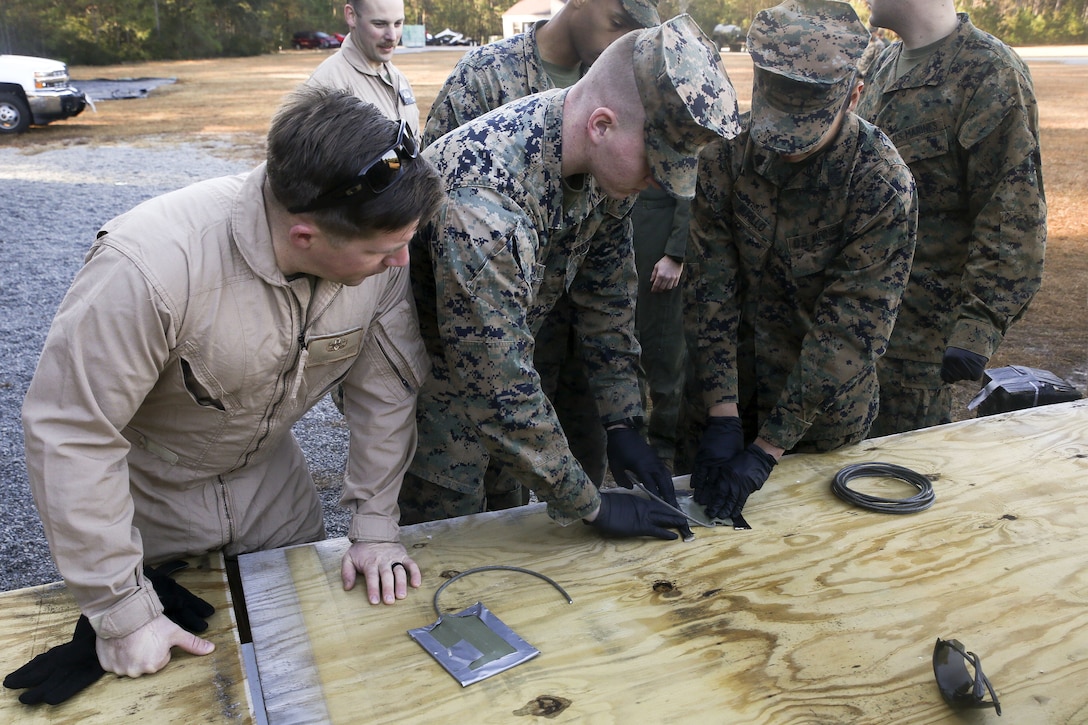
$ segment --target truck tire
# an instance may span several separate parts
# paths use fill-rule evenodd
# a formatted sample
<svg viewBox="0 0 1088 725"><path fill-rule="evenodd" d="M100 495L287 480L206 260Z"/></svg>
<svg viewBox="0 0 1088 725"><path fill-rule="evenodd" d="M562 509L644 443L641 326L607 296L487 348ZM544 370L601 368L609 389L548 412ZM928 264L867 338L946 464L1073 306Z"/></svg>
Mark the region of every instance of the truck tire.
<svg viewBox="0 0 1088 725"><path fill-rule="evenodd" d="M24 132L29 128L31 121L31 116L29 108L25 101L16 94L7 92L0 92L0 134L14 134Z"/></svg>

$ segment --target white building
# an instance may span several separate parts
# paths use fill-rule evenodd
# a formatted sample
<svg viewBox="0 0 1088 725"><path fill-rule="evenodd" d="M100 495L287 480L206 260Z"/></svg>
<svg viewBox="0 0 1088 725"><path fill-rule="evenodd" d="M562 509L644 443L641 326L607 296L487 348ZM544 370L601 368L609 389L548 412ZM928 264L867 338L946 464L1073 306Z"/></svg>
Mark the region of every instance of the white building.
<svg viewBox="0 0 1088 725"><path fill-rule="evenodd" d="M565 4L565 0L520 0L502 14L503 37L508 38L528 30L531 25L538 21L549 19Z"/></svg>

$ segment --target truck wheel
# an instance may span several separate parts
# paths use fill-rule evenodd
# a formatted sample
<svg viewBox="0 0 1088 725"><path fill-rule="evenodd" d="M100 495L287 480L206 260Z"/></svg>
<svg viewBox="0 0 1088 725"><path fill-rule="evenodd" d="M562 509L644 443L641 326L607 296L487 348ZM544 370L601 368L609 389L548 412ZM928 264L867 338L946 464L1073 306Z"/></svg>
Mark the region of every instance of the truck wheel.
<svg viewBox="0 0 1088 725"><path fill-rule="evenodd" d="M10 93L0 93L0 134L12 134L24 132L29 128L31 121L30 111L26 103L17 95Z"/></svg>

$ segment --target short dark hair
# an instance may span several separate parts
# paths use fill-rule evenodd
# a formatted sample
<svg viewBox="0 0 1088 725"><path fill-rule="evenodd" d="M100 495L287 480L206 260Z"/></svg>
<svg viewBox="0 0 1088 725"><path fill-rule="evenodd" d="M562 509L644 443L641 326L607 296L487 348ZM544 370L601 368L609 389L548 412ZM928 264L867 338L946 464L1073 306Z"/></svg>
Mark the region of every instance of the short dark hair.
<svg viewBox="0 0 1088 725"><path fill-rule="evenodd" d="M306 206L322 193L353 180L358 172L396 143L401 124L387 118L374 106L345 91L319 86L302 86L290 94L273 117L267 140L267 176L272 191L279 203L288 208ZM426 221L435 213L441 200L442 190L436 171L427 160L420 156L404 162L404 170L394 186L380 195L362 195L363 199L307 213L318 227L334 237L349 238L399 230L419 221Z"/></svg>

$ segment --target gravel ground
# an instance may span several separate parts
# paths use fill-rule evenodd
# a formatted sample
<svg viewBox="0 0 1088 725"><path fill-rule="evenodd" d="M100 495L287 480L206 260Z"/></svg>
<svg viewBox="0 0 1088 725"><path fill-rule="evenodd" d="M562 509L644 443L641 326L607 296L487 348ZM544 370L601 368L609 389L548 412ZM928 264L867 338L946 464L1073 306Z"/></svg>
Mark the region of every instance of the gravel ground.
<svg viewBox="0 0 1088 725"><path fill-rule="evenodd" d="M33 153L0 147L0 255L5 273L0 277L0 509L4 521L0 538L0 590L5 591L59 580L27 483L20 415L21 406L54 313L101 224L147 199L203 179L246 171L253 164L237 160L237 152L223 144L211 142L202 144L156 145L149 147L76 145ZM348 517L337 506L345 461L347 434L340 415L326 398L295 427L324 501L329 536L345 535Z"/></svg>

